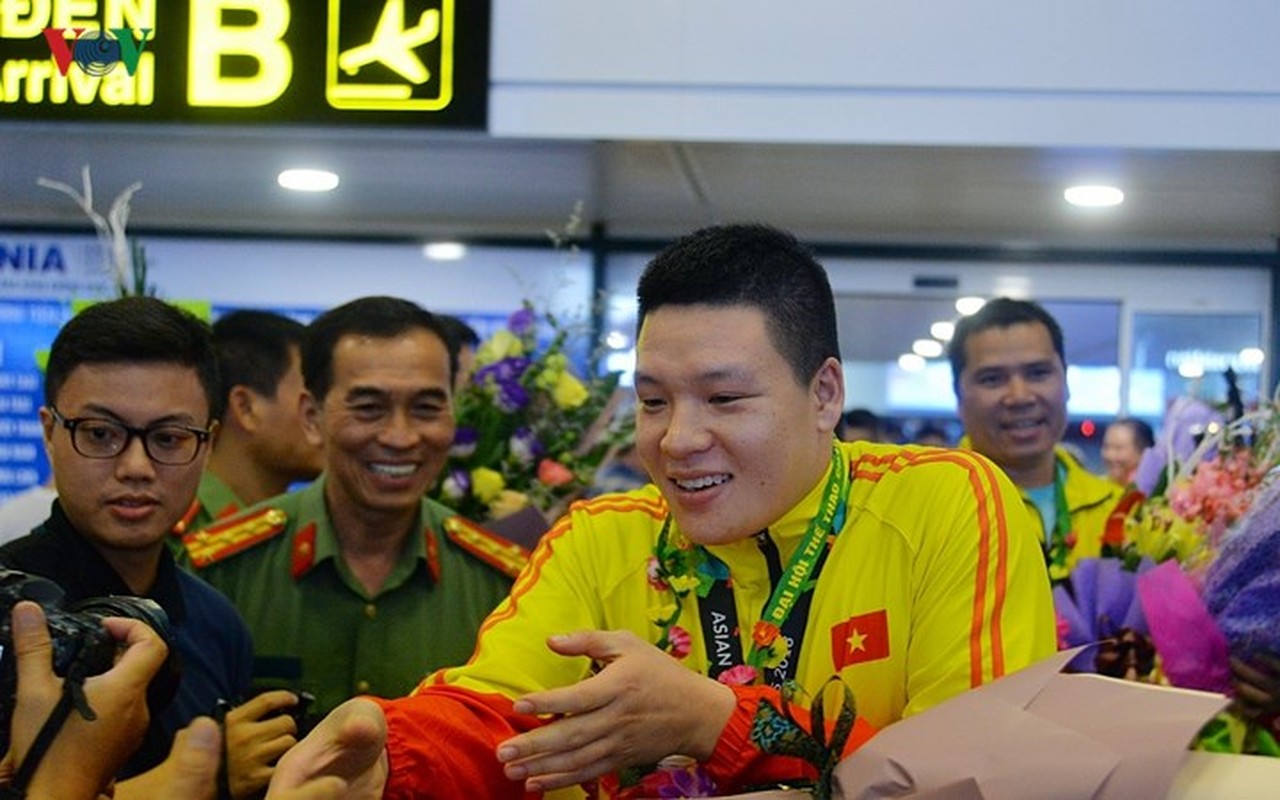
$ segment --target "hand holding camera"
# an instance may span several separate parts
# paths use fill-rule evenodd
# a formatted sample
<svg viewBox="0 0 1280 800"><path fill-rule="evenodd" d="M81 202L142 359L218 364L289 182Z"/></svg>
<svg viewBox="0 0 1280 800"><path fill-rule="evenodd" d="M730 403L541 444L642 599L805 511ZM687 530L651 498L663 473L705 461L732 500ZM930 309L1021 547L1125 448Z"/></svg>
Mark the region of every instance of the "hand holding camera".
<svg viewBox="0 0 1280 800"><path fill-rule="evenodd" d="M311 697L305 694L300 695L288 690L278 689L263 692L227 712L223 719L227 758L226 772L229 791L232 797L249 796L264 789L271 777L276 761L295 744L300 736L300 722Z"/></svg>
<svg viewBox="0 0 1280 800"><path fill-rule="evenodd" d="M88 677L83 684L84 698L93 712L94 720L87 720L74 710L68 715L42 755L31 765L25 765L39 733L64 696L63 680L54 671L56 649L41 605L23 600L13 604L11 623L4 626L13 652L4 654L16 665L16 690L10 729L11 744L0 765L0 782L6 783L35 766L25 789L34 797L97 798L134 749L148 723L147 688L168 659L168 648L153 628L138 619L106 618L101 623L114 652L120 648L120 658L105 671Z"/></svg>

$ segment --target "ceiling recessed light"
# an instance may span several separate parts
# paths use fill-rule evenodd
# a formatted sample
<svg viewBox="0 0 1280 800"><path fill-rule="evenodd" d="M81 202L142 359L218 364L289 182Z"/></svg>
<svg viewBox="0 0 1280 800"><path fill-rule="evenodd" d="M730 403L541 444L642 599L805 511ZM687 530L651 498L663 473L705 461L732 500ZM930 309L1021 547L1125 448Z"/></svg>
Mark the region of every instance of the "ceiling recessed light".
<svg viewBox="0 0 1280 800"><path fill-rule="evenodd" d="M1239 351L1238 358L1242 366L1249 367L1258 367L1265 361L1265 354L1262 349L1255 347L1246 347Z"/></svg>
<svg viewBox="0 0 1280 800"><path fill-rule="evenodd" d="M955 307L957 312L965 316L972 315L982 308L986 301L983 297L969 296L958 298L955 302Z"/></svg>
<svg viewBox="0 0 1280 800"><path fill-rule="evenodd" d="M912 345L912 351L919 356L926 358L935 358L942 355L944 349L942 344L935 339L916 339Z"/></svg>
<svg viewBox="0 0 1280 800"><path fill-rule="evenodd" d="M953 322L949 321L936 321L930 325L930 333L934 338L944 342L949 341L953 337L955 326Z"/></svg>
<svg viewBox="0 0 1280 800"><path fill-rule="evenodd" d="M1178 366L1177 370L1180 376L1188 379L1201 378L1204 374L1204 367L1203 363L1196 361L1183 361Z"/></svg>
<svg viewBox="0 0 1280 800"><path fill-rule="evenodd" d="M1079 185L1068 187L1064 192L1064 199L1073 206L1091 208L1112 207L1121 204L1124 199L1124 192L1117 187L1106 185Z"/></svg>
<svg viewBox="0 0 1280 800"><path fill-rule="evenodd" d="M914 353L905 353L900 355L897 361L899 368L906 372L918 372L924 370L926 366L926 362L924 358Z"/></svg>
<svg viewBox="0 0 1280 800"><path fill-rule="evenodd" d="M330 171L317 169L288 169L279 173L277 180L279 185L284 188L296 191L315 192L331 191L339 185L339 178L337 174Z"/></svg>
<svg viewBox="0 0 1280 800"><path fill-rule="evenodd" d="M423 249L423 255L430 260L443 261L454 261L464 259L467 249L465 245L459 242L441 241L426 244Z"/></svg>

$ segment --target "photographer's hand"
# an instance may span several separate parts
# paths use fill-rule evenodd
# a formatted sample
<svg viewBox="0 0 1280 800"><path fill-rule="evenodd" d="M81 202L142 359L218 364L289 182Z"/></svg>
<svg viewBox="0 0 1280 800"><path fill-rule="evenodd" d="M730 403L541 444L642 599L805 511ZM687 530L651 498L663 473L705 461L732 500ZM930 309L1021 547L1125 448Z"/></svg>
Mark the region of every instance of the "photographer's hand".
<svg viewBox="0 0 1280 800"><path fill-rule="evenodd" d="M233 798L258 797L270 781L276 761L296 743L297 728L294 718L287 714L273 715L298 704L298 697L291 691L275 690L262 693L228 712L224 720L227 760L228 785Z"/></svg>
<svg viewBox="0 0 1280 800"><path fill-rule="evenodd" d="M222 739L218 724L208 717L198 717L177 733L167 759L151 770L119 783L115 787L114 800L215 800L218 772L222 763Z"/></svg>
<svg viewBox="0 0 1280 800"><path fill-rule="evenodd" d="M167 648L156 632L141 621L109 617L103 622L112 637L124 648L112 669L84 681L85 696L97 719L89 722L73 710L38 763L27 789L27 797L69 800L98 797L140 741L149 719L146 697L146 686L167 658ZM25 601L15 604L12 613L12 634L17 670L17 693L11 725L11 745L0 765L0 776L11 781L22 765L38 733L61 698L63 682L53 671L53 650L43 611L36 603Z"/></svg>

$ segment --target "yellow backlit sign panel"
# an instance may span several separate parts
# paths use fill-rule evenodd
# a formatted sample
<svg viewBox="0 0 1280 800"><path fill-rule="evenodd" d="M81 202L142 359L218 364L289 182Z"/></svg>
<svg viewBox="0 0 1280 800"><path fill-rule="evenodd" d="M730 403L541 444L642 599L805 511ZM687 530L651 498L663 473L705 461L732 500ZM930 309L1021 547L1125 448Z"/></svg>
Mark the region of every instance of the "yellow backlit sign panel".
<svg viewBox="0 0 1280 800"><path fill-rule="evenodd" d="M487 104L489 0L325 0L325 7L316 0L15 0L0 0L0 116L11 118L210 122L375 122L483 129Z"/></svg>
<svg viewBox="0 0 1280 800"><path fill-rule="evenodd" d="M454 30L454 0L443 0L437 5L406 0L385 0L382 10L371 32L368 23L367 4L353 0L329 0L328 39L326 57L326 97L330 105L338 109L437 110L448 105L452 98ZM351 7L357 8L361 14L350 14Z"/></svg>

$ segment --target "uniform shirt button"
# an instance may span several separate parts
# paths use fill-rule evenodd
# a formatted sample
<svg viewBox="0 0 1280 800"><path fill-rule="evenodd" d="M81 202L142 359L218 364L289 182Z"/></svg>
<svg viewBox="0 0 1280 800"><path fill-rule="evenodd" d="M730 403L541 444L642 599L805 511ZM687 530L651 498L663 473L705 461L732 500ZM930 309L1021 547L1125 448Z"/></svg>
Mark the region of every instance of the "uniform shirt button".
<svg viewBox="0 0 1280 800"><path fill-rule="evenodd" d="M366 617L371 620L375 619L377 615L377 605L370 603L364 607L364 613Z"/></svg>
<svg viewBox="0 0 1280 800"><path fill-rule="evenodd" d="M360 694L364 694L368 693L370 689L370 685L368 681L361 680L357 682L355 686L356 692Z"/></svg>

